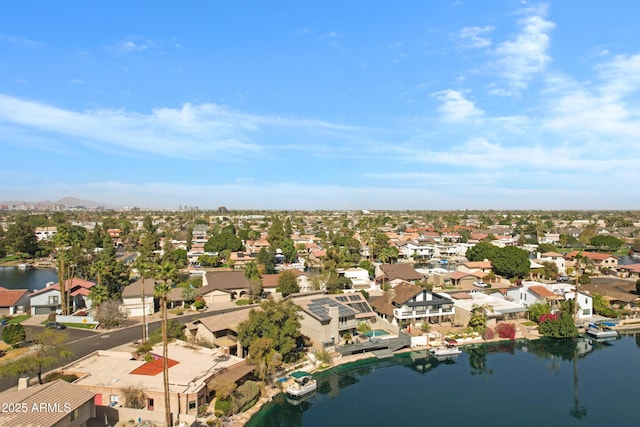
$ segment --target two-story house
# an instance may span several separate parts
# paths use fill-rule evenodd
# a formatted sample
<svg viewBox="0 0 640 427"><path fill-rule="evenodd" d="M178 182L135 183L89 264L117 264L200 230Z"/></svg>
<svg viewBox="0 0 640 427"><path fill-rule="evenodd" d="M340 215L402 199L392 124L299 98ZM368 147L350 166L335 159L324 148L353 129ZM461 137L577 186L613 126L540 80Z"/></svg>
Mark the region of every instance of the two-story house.
<svg viewBox="0 0 640 427"><path fill-rule="evenodd" d="M420 326L423 322L436 323L453 320L455 313L454 303L450 298L438 293L431 292L422 287L404 282L387 291L380 297L371 301L371 306L380 317L399 327L412 329Z"/></svg>

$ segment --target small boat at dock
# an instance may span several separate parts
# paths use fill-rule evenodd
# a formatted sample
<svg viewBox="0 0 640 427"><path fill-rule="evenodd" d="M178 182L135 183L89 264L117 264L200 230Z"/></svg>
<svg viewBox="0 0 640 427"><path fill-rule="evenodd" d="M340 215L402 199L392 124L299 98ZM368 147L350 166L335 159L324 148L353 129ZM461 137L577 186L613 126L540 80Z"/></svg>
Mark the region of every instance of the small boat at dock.
<svg viewBox="0 0 640 427"><path fill-rule="evenodd" d="M600 323L588 323L585 330L585 334L590 337L599 340L614 339L618 337L618 332L607 325Z"/></svg>
<svg viewBox="0 0 640 427"><path fill-rule="evenodd" d="M430 354L436 358L436 359L441 360L451 359L455 358L463 352L455 345L448 344L445 345L434 347L429 350Z"/></svg>
<svg viewBox="0 0 640 427"><path fill-rule="evenodd" d="M317 389L317 383L310 373L303 371L297 371L290 374L293 379L293 383L286 388L286 393L293 397L297 397L305 395L314 391Z"/></svg>

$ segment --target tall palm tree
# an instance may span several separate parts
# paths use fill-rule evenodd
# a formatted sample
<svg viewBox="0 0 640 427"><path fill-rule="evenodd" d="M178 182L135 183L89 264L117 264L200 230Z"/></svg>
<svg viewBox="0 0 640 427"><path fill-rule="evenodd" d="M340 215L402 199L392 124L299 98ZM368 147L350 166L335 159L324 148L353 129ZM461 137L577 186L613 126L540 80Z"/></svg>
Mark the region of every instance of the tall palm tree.
<svg viewBox="0 0 640 427"><path fill-rule="evenodd" d="M177 276L178 271L174 264L165 262L158 268L156 277L163 281L156 285L154 290L155 296L160 298L161 311L162 317L162 331L163 353L163 371L164 393L165 415L165 422L167 426L171 426L171 414L169 388L168 363L168 349L167 326L167 308L168 296L173 282Z"/></svg>

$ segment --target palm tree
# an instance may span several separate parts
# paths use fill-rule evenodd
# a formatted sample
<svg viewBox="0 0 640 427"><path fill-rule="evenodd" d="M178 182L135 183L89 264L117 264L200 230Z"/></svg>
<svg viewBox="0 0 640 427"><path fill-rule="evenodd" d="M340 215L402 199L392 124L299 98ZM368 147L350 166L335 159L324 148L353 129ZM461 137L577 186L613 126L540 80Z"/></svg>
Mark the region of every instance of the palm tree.
<svg viewBox="0 0 640 427"><path fill-rule="evenodd" d="M162 280L162 283L156 285L154 290L155 296L160 298L161 311L162 317L162 331L163 353L163 371L164 393L165 415L165 422L167 426L171 426L171 414L169 388L168 365L168 350L167 327L167 309L168 295L171 289L172 284L177 275L177 270L175 265L165 262L160 267L157 272L157 278Z"/></svg>

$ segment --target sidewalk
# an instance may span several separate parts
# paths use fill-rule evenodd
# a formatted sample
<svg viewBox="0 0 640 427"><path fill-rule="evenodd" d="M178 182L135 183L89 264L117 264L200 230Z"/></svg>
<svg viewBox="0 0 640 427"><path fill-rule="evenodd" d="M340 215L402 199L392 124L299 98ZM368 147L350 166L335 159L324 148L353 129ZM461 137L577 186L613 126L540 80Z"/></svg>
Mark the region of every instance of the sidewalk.
<svg viewBox="0 0 640 427"><path fill-rule="evenodd" d="M34 315L29 318L21 322L20 323L25 326L42 326L42 323L46 321L48 319L48 315Z"/></svg>

